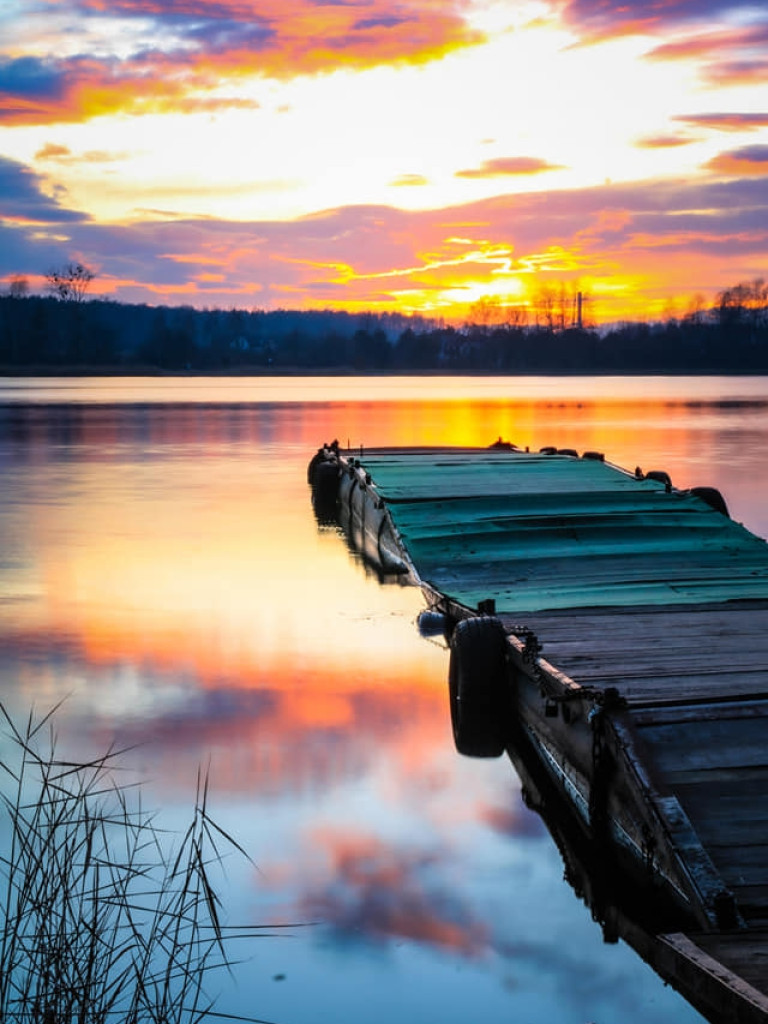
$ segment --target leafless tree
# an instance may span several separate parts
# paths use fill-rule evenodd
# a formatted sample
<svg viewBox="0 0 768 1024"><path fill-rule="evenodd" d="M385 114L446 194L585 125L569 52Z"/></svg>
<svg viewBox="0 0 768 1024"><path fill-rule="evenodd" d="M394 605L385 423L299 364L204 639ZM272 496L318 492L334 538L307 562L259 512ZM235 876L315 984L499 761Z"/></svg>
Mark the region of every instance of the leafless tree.
<svg viewBox="0 0 768 1024"><path fill-rule="evenodd" d="M46 275L49 290L62 301L79 303L84 301L87 290L95 275L93 271L85 265L79 262L71 262L62 267L51 269Z"/></svg>
<svg viewBox="0 0 768 1024"><path fill-rule="evenodd" d="M768 285L761 277L749 282L742 282L717 294L718 312L721 323L749 323L756 325L766 322L768 318Z"/></svg>
<svg viewBox="0 0 768 1024"><path fill-rule="evenodd" d="M493 324L498 323L501 317L501 303L498 296L484 296L477 300L469 306L469 323L485 332L488 331Z"/></svg>
<svg viewBox="0 0 768 1024"><path fill-rule="evenodd" d="M568 294L565 283L562 282L558 285L542 285L538 290L535 297L536 321L538 326L543 326L550 331L561 331L570 325L572 303Z"/></svg>
<svg viewBox="0 0 768 1024"><path fill-rule="evenodd" d="M706 321L706 301L704 295L698 291L690 298L685 315L683 319L686 324L700 325Z"/></svg>
<svg viewBox="0 0 768 1024"><path fill-rule="evenodd" d="M503 315L504 323L509 327L516 329L527 327L530 319L529 310L525 305L521 305L513 306L504 306Z"/></svg>

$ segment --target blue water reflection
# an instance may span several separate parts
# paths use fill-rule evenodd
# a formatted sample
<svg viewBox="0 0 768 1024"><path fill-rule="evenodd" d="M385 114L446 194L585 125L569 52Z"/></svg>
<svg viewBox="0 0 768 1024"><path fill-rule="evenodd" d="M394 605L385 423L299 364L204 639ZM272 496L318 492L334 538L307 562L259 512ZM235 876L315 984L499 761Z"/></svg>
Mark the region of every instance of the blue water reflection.
<svg viewBox="0 0 768 1024"><path fill-rule="evenodd" d="M709 484L724 490L735 516L765 536L768 530L764 460L768 423L762 380L711 383L661 380L618 386L611 381L421 381L395 381L143 382L6 382L0 393L0 684L5 705L18 717L66 699L57 717L60 750L81 756L114 745L131 748L123 763L137 772L162 823L181 828L193 797L198 766L210 765L213 810L255 861L228 860L222 899L230 920L303 925L236 951L247 960L222 987L220 1009L287 1023L518 1021L566 1024L699 1021L699 1017L625 946L604 946L600 929L563 880L563 863L540 818L525 808L510 764L464 761L452 749L446 693L447 654L442 643L421 638L414 624L422 598L409 587L380 584L349 550L337 530L316 524L306 484L306 463L318 444L334 436L368 444L487 443L502 435L520 444L599 448L619 464L666 469L680 485Z"/></svg>

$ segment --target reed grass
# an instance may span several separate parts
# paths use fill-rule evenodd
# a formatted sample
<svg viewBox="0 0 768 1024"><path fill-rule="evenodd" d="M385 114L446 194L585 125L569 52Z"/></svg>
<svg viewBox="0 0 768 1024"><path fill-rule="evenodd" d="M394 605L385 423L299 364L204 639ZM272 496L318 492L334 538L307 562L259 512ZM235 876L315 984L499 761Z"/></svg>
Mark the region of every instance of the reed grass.
<svg viewBox="0 0 768 1024"><path fill-rule="evenodd" d="M222 924L221 904L212 880L212 868L220 869L225 849L246 853L208 814L208 775L199 771L193 812L187 830L173 840L143 806L140 787L117 779L121 751L113 750L83 764L58 758L51 713L36 719L31 713L23 728L18 728L0 703L0 720L5 722L15 762L0 761L5 785L0 785L3 842L0 860L0 1023L15 1024L195 1024L216 1014L208 983L212 972L231 969L230 939L265 934L256 926L233 929Z"/></svg>

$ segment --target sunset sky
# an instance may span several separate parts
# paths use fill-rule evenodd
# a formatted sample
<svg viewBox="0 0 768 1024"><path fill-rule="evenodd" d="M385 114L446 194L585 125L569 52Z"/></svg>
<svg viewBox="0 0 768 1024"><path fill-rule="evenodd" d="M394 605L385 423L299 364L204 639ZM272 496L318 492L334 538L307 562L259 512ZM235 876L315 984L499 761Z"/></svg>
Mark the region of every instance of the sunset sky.
<svg viewBox="0 0 768 1024"><path fill-rule="evenodd" d="M740 4L726 0L533 0L3 0L0 17L0 292L22 275L35 293L45 291L45 273L75 258L95 270L91 293L122 301L211 307L376 310L462 318L474 302L487 297L500 307L529 305L545 287L584 291L595 321L683 314L729 285L768 276L768 7L763 0Z"/></svg>

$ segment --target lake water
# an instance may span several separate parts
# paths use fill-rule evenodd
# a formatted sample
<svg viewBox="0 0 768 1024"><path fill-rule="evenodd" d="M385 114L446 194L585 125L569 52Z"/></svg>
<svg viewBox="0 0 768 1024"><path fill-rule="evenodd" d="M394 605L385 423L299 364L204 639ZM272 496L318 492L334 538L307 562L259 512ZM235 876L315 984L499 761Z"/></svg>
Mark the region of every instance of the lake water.
<svg viewBox="0 0 768 1024"><path fill-rule="evenodd" d="M564 880L561 857L539 818L525 807L510 762L463 760L453 750L446 689L448 654L443 644L419 637L414 622L423 602L417 590L379 583L355 558L335 529L317 526L306 482L306 464L318 445L335 437L344 445L487 444L501 437L521 445L599 449L621 466L666 470L678 486L711 485L723 491L733 516L762 536L768 535L768 381L761 378L227 378L121 379L0 381L0 692L6 708L18 719L66 699L56 718L60 747L84 756L115 745L137 745L127 757L162 825L181 827L193 802L197 767L210 765L213 816L245 847L257 867L233 856L221 891L225 915L231 922L308 924L237 950L247 962L218 982L220 1010L287 1024L460 1024L473 1020L527 1024L685 1024L702 1019L623 944L605 945L599 927Z"/></svg>

